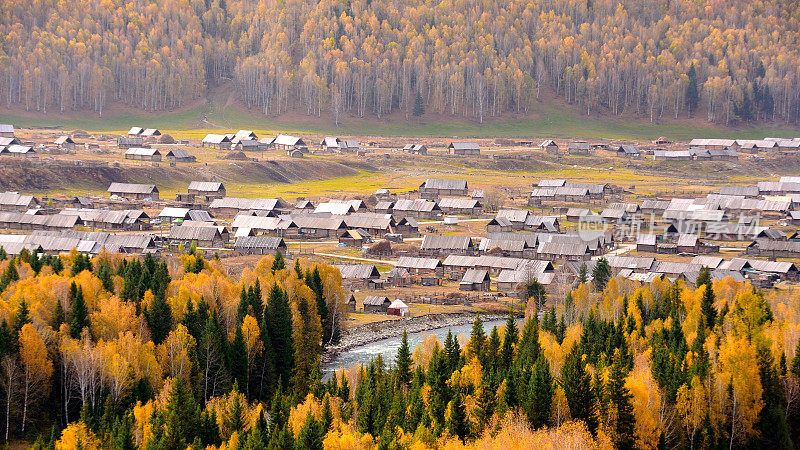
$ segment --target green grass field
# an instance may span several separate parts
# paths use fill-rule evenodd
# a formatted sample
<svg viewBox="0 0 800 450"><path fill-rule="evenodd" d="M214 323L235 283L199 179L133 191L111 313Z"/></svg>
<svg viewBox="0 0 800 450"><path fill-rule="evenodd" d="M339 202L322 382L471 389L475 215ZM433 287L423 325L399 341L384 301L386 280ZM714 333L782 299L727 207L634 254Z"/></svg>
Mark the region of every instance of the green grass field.
<svg viewBox="0 0 800 450"><path fill-rule="evenodd" d="M667 121L654 125L643 119L613 118L580 115L576 110L544 104L531 117L492 119L480 124L474 121L458 118L437 120L407 119L401 114L386 120L346 118L338 128L327 119L301 116L293 120L264 117L256 111L248 111L236 106L220 107L223 102L210 102L180 112L168 113L125 113L100 117L90 113L83 114L26 116L0 112L0 122L13 124L19 128L42 127L57 127L65 130L80 129L96 132L122 133L132 126L156 127L177 137L198 138L209 132L220 132L224 130L251 129L260 134L286 133L303 135L314 134L365 136L471 137L482 138L507 137L573 137L648 140L661 136L676 140L688 140L695 137L760 138L767 136L800 136L800 128L779 124L735 127L731 128L708 124L700 117L688 123Z"/></svg>

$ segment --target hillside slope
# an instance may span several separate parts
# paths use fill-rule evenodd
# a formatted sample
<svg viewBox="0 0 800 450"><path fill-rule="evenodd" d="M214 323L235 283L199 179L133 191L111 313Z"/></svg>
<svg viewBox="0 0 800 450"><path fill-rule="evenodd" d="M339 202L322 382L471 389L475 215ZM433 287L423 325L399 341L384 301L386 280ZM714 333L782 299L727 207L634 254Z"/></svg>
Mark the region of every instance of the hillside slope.
<svg viewBox="0 0 800 450"><path fill-rule="evenodd" d="M268 115L282 116L289 112L328 117L336 124L346 116L383 118L397 111L406 117L426 111L438 117L467 118L480 123L510 114L531 112L537 99L555 98L578 111L614 116L632 114L649 121L665 117L695 117L715 123L779 120L795 124L800 110L800 53L800 7L797 2L733 0L728 2L672 0L528 1L444 0L438 3L415 0L380 1L298 0L283 2L268 0L135 0L131 2L52 0L40 2L5 2L0 5L0 105L38 112L92 110L99 113L116 104L147 111L175 110L203 100L208 88L232 79L239 101Z"/></svg>

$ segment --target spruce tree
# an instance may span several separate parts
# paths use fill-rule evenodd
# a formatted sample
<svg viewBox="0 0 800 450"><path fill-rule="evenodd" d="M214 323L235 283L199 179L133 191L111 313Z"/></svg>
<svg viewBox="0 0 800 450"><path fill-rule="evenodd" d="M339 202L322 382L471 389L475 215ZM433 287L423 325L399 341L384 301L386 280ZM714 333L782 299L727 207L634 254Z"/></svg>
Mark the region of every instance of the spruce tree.
<svg viewBox="0 0 800 450"><path fill-rule="evenodd" d="M280 250L277 250L272 266L272 270L273 272L277 271L282 270L285 268L285 263L284 256Z"/></svg>
<svg viewBox="0 0 800 450"><path fill-rule="evenodd" d="M482 321L480 315L476 315L473 325L470 339L468 343L468 347L471 353L481 359L483 352L483 347L486 340L486 337Z"/></svg>
<svg viewBox="0 0 800 450"><path fill-rule="evenodd" d="M594 431L597 426L595 414L595 396L592 386L591 376L586 370L583 355L578 345L575 345L565 359L561 374L561 384L573 419L585 421L590 430Z"/></svg>
<svg viewBox="0 0 800 450"><path fill-rule="evenodd" d="M690 116L696 109L699 102L699 93L698 82L694 63L692 62L687 73L688 81L685 94L687 106Z"/></svg>
<svg viewBox="0 0 800 450"><path fill-rule="evenodd" d="M514 359L514 347L518 340L518 331L515 318L512 309L509 314L506 324L506 333L503 340L501 355L501 366L504 372L506 372L510 369Z"/></svg>
<svg viewBox="0 0 800 450"><path fill-rule="evenodd" d="M98 269L98 277L102 284L104 289L110 293L114 294L114 286L112 276L112 271L110 266L108 262L104 260L100 265Z"/></svg>
<svg viewBox="0 0 800 450"><path fill-rule="evenodd" d="M466 410L460 390L457 389L450 403L450 413L448 419L448 430L453 436L457 436L461 441L465 443L467 438L470 434L470 427L466 412Z"/></svg>
<svg viewBox="0 0 800 450"><path fill-rule="evenodd" d="M618 351L614 357L608 384L608 396L610 403L616 408L615 443L618 449L633 449L636 443L635 430L635 418L633 410L632 401L633 396L625 385L625 380L627 373L627 368Z"/></svg>
<svg viewBox="0 0 800 450"><path fill-rule="evenodd" d="M270 290L265 317L271 345L275 356L275 371L278 378L282 380L284 387L288 386L294 367L294 356L292 330L292 316L287 295L279 285L273 284Z"/></svg>
<svg viewBox="0 0 800 450"><path fill-rule="evenodd" d="M228 359L231 375L233 379L243 390L246 394L248 391L248 368L247 353L242 332L241 327L237 326L234 339L229 349Z"/></svg>
<svg viewBox="0 0 800 450"><path fill-rule="evenodd" d="M716 324L717 312L715 305L714 307L715 295L710 279L705 284L705 289L701 301L701 310L707 324L713 328L713 324Z"/></svg>
<svg viewBox="0 0 800 450"><path fill-rule="evenodd" d="M588 270L587 266L585 262L583 262L580 267L579 270L577 280L578 283L581 284L587 283L588 279Z"/></svg>
<svg viewBox="0 0 800 450"><path fill-rule="evenodd" d="M406 386L410 383L412 374L411 373L412 358L406 332L404 329L402 337L401 344L398 350L395 363L398 382L401 386Z"/></svg>
<svg viewBox="0 0 800 450"><path fill-rule="evenodd" d="M200 409L195 400L190 387L182 378L176 378L172 386L169 400L166 406L165 423L168 448L186 448L187 444L194 441L200 424Z"/></svg>
<svg viewBox="0 0 800 450"><path fill-rule="evenodd" d="M527 399L526 404L524 409L532 428L537 428L548 425L554 391L553 377L550 372L549 365L544 356L540 355L531 373L528 385Z"/></svg>
<svg viewBox="0 0 800 450"><path fill-rule="evenodd" d="M418 90L415 97L414 105L412 113L414 117L418 117L424 114L425 110L423 97Z"/></svg>
<svg viewBox="0 0 800 450"><path fill-rule="evenodd" d="M70 288L71 304L69 320L70 334L75 339L79 338L83 328L89 326L88 314L88 310L84 300L82 288L76 286L74 280Z"/></svg>
<svg viewBox="0 0 800 450"><path fill-rule="evenodd" d="M606 258L601 257L597 262L592 272L593 282L594 287L595 291L600 292L604 290L608 282L611 278L611 268Z"/></svg>
<svg viewBox="0 0 800 450"><path fill-rule="evenodd" d="M151 332L152 341L156 344L160 344L170 332L172 319L171 309L163 295L153 296L153 302L145 309L144 314Z"/></svg>

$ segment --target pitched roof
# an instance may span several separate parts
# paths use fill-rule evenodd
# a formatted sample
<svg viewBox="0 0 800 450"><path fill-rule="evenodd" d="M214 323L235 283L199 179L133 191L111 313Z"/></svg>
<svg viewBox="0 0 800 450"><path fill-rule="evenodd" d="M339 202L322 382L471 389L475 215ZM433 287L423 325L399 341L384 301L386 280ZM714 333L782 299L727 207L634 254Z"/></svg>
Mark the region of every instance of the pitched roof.
<svg viewBox="0 0 800 450"><path fill-rule="evenodd" d="M110 193L139 194L150 194L158 192L158 190L154 184L121 183L113 182L106 191Z"/></svg>
<svg viewBox="0 0 800 450"><path fill-rule="evenodd" d="M380 274L374 264L349 264L347 265L335 265L340 271L343 279L369 279L380 278Z"/></svg>
<svg viewBox="0 0 800 450"><path fill-rule="evenodd" d="M470 236L450 235L425 235L423 238L420 249L423 250L455 250L462 251L467 250L473 247L473 243Z"/></svg>
<svg viewBox="0 0 800 450"><path fill-rule="evenodd" d="M286 247L283 238L268 236L241 236L236 238L234 245L234 249L256 248L263 249L270 249L272 250Z"/></svg>
<svg viewBox="0 0 800 450"><path fill-rule="evenodd" d="M224 184L220 182L198 181L191 181L188 187L189 190L196 190L202 192L216 192L224 188Z"/></svg>
<svg viewBox="0 0 800 450"><path fill-rule="evenodd" d="M444 190L468 190L468 185L466 180L456 179L442 179L432 178L426 180L421 186L421 188L429 189Z"/></svg>
<svg viewBox="0 0 800 450"><path fill-rule="evenodd" d="M464 274L460 283L461 284L471 284L482 283L489 280L489 275L487 270L479 269L468 269Z"/></svg>
<svg viewBox="0 0 800 450"><path fill-rule="evenodd" d="M410 268L415 269L427 269L432 270L441 267L442 263L438 259L432 258L425 258L415 257L403 256L399 258L396 267Z"/></svg>

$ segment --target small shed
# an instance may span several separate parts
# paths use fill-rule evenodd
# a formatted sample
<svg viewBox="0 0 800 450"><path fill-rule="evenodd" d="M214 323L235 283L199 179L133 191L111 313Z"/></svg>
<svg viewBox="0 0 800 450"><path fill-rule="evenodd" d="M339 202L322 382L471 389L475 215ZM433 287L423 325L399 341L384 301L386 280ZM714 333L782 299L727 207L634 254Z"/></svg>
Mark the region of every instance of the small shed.
<svg viewBox="0 0 800 450"><path fill-rule="evenodd" d="M207 134L202 141L202 147L217 148L221 150L230 150L231 146L231 142L230 138L226 135L222 134Z"/></svg>
<svg viewBox="0 0 800 450"><path fill-rule="evenodd" d="M10 124L0 124L0 137L14 137L14 126Z"/></svg>
<svg viewBox="0 0 800 450"><path fill-rule="evenodd" d="M404 317L409 314L409 308L401 299L397 299L391 303L388 308L387 313L389 315L393 315L397 316Z"/></svg>
<svg viewBox="0 0 800 450"><path fill-rule="evenodd" d="M161 161L162 157L161 153L157 149L149 148L131 148L126 151L124 155L125 159L131 160L148 161L157 162Z"/></svg>
<svg viewBox="0 0 800 450"><path fill-rule="evenodd" d="M189 154L186 150L180 149L169 150L165 157L166 160L172 162L196 162L196 157Z"/></svg>

